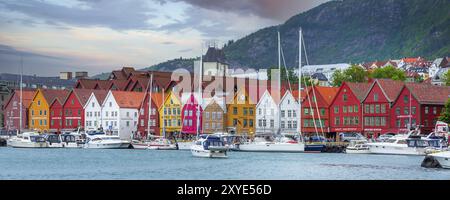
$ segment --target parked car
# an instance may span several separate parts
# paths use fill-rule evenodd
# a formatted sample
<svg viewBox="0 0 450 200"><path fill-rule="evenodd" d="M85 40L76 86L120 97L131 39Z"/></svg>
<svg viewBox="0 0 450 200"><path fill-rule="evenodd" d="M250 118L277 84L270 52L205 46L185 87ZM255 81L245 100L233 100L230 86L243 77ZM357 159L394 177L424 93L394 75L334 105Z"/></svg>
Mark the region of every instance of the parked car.
<svg viewBox="0 0 450 200"><path fill-rule="evenodd" d="M396 135L393 133L387 133L382 135L381 135L376 139L379 141L385 141L394 136Z"/></svg>
<svg viewBox="0 0 450 200"><path fill-rule="evenodd" d="M359 133L341 133L339 134L340 138L340 141L346 142L350 142L352 140L366 140L366 138L362 135Z"/></svg>

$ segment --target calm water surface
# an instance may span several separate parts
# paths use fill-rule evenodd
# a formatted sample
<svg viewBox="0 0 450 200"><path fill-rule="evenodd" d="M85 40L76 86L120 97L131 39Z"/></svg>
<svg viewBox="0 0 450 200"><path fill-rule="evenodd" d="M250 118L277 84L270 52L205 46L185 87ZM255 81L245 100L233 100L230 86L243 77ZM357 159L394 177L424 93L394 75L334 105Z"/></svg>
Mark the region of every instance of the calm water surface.
<svg viewBox="0 0 450 200"><path fill-rule="evenodd" d="M296 153L263 153L229 152L229 159L212 159L192 157L190 151L158 151L125 149L121 150L77 149L20 149L4 147L0 149L0 179L110 179L202 179L292 179L296 180L327 179L450 179L450 170L440 169L427 169L420 167L423 156L370 155L330 154L324 153L318 154Z"/></svg>

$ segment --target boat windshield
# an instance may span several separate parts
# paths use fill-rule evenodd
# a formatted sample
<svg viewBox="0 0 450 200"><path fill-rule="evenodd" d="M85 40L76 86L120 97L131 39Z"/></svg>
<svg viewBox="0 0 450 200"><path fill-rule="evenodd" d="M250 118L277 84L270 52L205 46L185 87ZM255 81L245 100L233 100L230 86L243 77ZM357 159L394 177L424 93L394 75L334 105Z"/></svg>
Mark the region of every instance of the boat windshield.
<svg viewBox="0 0 450 200"><path fill-rule="evenodd" d="M30 136L30 141L35 142L45 142L45 138L41 136Z"/></svg>
<svg viewBox="0 0 450 200"><path fill-rule="evenodd" d="M428 147L429 145L428 141L422 140L408 140L408 147Z"/></svg>
<svg viewBox="0 0 450 200"><path fill-rule="evenodd" d="M75 136L73 135L62 135L61 137L63 142L75 142L76 140Z"/></svg>
<svg viewBox="0 0 450 200"><path fill-rule="evenodd" d="M47 141L53 143L57 143L61 142L59 136L57 135L48 135L47 137Z"/></svg>

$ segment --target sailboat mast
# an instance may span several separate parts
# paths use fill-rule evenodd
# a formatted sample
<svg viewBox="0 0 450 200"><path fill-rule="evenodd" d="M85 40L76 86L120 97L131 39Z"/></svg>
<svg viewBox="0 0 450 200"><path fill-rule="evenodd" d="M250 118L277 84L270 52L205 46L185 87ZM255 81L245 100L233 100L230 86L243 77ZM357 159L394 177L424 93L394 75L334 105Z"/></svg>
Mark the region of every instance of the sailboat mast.
<svg viewBox="0 0 450 200"><path fill-rule="evenodd" d="M198 138L200 130L200 107L202 100L202 79L203 71L202 73L203 63L203 58L202 60L203 54L203 44L202 46L202 50L200 58L199 74L200 78L199 76L198 93L199 93L198 95L199 99L197 105L196 115L197 117L196 124L196 128L197 138Z"/></svg>
<svg viewBox="0 0 450 200"><path fill-rule="evenodd" d="M153 86L152 88L153 76L153 72L150 77L150 90L148 102L149 105L148 110L148 115L147 132L147 139L150 134L151 118L152 106L151 108L152 100L152 94Z"/></svg>
<svg viewBox="0 0 450 200"><path fill-rule="evenodd" d="M302 55L302 30L300 27L299 32L299 59L298 63L299 67L298 71L299 75L298 90L299 108L299 114L298 112L299 118L298 126L299 128L298 132L301 133L301 129L302 125L301 120L302 111L301 92L302 71L301 67Z"/></svg>
<svg viewBox="0 0 450 200"><path fill-rule="evenodd" d="M277 34L278 32L278 64L279 74L278 89L282 90L281 89L281 46L280 37L280 33L278 30Z"/></svg>
<svg viewBox="0 0 450 200"><path fill-rule="evenodd" d="M163 133L163 137L165 138L165 126L166 122L165 115L166 111L165 102L165 88L161 89L163 90L163 99L162 97L163 101L163 123L162 121L163 125L163 131L162 129Z"/></svg>
<svg viewBox="0 0 450 200"><path fill-rule="evenodd" d="M20 82L20 101L19 108L20 106L19 111L20 109L19 118L19 133L21 133L22 127L22 114L23 110L22 108L23 100L22 96L23 98L23 88L22 84L23 80L23 57L21 54L21 65Z"/></svg>

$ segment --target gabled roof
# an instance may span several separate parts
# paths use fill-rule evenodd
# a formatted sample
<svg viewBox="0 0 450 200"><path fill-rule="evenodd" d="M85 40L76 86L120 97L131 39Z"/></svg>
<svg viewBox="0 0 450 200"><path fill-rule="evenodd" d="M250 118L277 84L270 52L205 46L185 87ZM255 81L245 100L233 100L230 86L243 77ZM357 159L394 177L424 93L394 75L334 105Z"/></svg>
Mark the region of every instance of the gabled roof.
<svg viewBox="0 0 450 200"><path fill-rule="evenodd" d="M328 87L318 86L314 86L314 90L315 88L318 94L319 93L323 98L327 104L328 105L330 105L337 93L339 89L340 88L334 87Z"/></svg>
<svg viewBox="0 0 450 200"><path fill-rule="evenodd" d="M406 83L405 86L411 93L419 103L424 104L435 104L444 105L450 97L450 86L437 86L429 84L411 83Z"/></svg>
<svg viewBox="0 0 450 200"><path fill-rule="evenodd" d="M99 88L100 89L104 90L108 90L110 87L112 81L108 80L97 80L97 84ZM85 89L89 89L91 88L87 88Z"/></svg>
<svg viewBox="0 0 450 200"><path fill-rule="evenodd" d="M372 89L375 85L376 84L378 84L384 95L387 99L390 102L394 102L397 97L400 93L402 88L403 88L404 84L402 81L397 81L389 79L375 79L370 87L364 97L365 100Z"/></svg>
<svg viewBox="0 0 450 200"><path fill-rule="evenodd" d="M45 99L50 106L56 98L62 104L65 99L67 96L69 92L68 90L58 90L44 89L40 89Z"/></svg>
<svg viewBox="0 0 450 200"><path fill-rule="evenodd" d="M119 90L123 91L123 89L124 91L128 81L126 80L111 80L111 82L108 88L106 89L108 90L112 88L114 86Z"/></svg>
<svg viewBox="0 0 450 200"><path fill-rule="evenodd" d="M141 92L120 91L110 91L112 94L116 102L120 108L134 108L139 109L142 103L145 93Z"/></svg>
<svg viewBox="0 0 450 200"><path fill-rule="evenodd" d="M95 89L96 85L97 87L97 81L99 80L91 79L80 79L77 81L76 88L85 89ZM81 87L78 86L80 85Z"/></svg>
<svg viewBox="0 0 450 200"><path fill-rule="evenodd" d="M350 89L355 96L360 100L358 101L362 101L367 93L371 85L370 83L360 83L344 82Z"/></svg>
<svg viewBox="0 0 450 200"><path fill-rule="evenodd" d="M162 93L153 93L152 91L152 100L156 105L158 109L163 105L163 97ZM148 95L150 95L149 93Z"/></svg>
<svg viewBox="0 0 450 200"><path fill-rule="evenodd" d="M94 90L93 93L99 104L102 105L103 103L103 102L107 96L108 92L107 90Z"/></svg>
<svg viewBox="0 0 450 200"><path fill-rule="evenodd" d="M22 104L27 108L28 108L33 99L35 92L34 90L27 90L23 89L22 92ZM14 97L16 94L20 100L20 90L15 90L8 100L5 103L3 107L6 108L11 101Z"/></svg>
<svg viewBox="0 0 450 200"><path fill-rule="evenodd" d="M87 89L77 89L75 88L69 93L74 93L75 97L77 98L83 108L87 102L88 101L90 96L92 93L93 92L97 90ZM69 94L65 100L64 100L63 104L65 104L68 99L70 95L71 94Z"/></svg>

